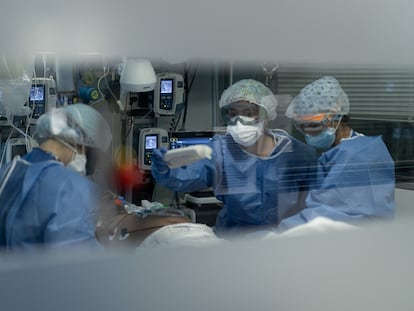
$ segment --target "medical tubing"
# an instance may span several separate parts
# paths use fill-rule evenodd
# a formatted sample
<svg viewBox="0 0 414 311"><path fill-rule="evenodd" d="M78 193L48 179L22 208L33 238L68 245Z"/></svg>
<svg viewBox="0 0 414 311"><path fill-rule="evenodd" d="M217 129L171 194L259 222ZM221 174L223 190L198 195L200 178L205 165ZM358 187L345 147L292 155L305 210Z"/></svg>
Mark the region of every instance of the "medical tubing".
<svg viewBox="0 0 414 311"><path fill-rule="evenodd" d="M11 73L9 67L7 63L6 56L7 55L3 54L2 60L7 72L9 77L11 77Z"/></svg>
<svg viewBox="0 0 414 311"><path fill-rule="evenodd" d="M6 173L4 178L0 181L0 196L3 191L7 181L12 173L16 165L16 161L12 161L11 167L8 168L7 173Z"/></svg>
<svg viewBox="0 0 414 311"><path fill-rule="evenodd" d="M3 149L0 161L0 168L2 167L4 159L6 152L6 148L3 148ZM5 146L7 146L7 144L11 138L13 131L11 131L8 137L5 142Z"/></svg>
<svg viewBox="0 0 414 311"><path fill-rule="evenodd" d="M118 98L117 98L111 89L111 86L110 88L107 78L107 74L104 79L105 82L107 86L110 93L114 99L116 101L120 99ZM108 70L108 75L109 73L109 68Z"/></svg>

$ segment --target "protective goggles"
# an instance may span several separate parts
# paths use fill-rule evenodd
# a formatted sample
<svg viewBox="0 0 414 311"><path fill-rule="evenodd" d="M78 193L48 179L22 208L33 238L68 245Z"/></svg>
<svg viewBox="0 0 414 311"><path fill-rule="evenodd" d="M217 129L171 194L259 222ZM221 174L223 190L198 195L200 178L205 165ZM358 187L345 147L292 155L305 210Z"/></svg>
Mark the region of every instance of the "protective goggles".
<svg viewBox="0 0 414 311"><path fill-rule="evenodd" d="M332 121L339 122L343 116L339 115L331 117L326 113L322 113L311 116L304 116L299 119L295 119L294 124L295 128L300 132L309 134L318 133L322 131L328 127L328 123Z"/></svg>
<svg viewBox="0 0 414 311"><path fill-rule="evenodd" d="M227 125L236 125L238 121L244 125L251 125L256 124L266 119L267 115L266 110L260 106L254 105L254 107L242 108L241 109L232 107L224 107L222 110L223 118Z"/></svg>

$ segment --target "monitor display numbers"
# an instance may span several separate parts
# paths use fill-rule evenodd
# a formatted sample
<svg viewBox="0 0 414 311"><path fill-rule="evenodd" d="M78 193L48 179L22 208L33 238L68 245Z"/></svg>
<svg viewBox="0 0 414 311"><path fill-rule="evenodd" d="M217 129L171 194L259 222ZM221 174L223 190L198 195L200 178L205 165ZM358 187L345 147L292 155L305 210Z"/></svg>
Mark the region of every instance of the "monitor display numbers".
<svg viewBox="0 0 414 311"><path fill-rule="evenodd" d="M160 93L163 94L172 94L173 92L173 79L162 79L160 82Z"/></svg>
<svg viewBox="0 0 414 311"><path fill-rule="evenodd" d="M45 97L44 90L45 92L44 86L32 86L30 92L30 101L44 101Z"/></svg>
<svg viewBox="0 0 414 311"><path fill-rule="evenodd" d="M137 152L138 158L138 163L140 170L151 170L152 160L152 156L154 152L157 148L168 147L168 133L165 129L159 128L143 128L139 130L139 135Z"/></svg>
<svg viewBox="0 0 414 311"><path fill-rule="evenodd" d="M145 138L145 149L153 149L157 148L157 135L146 135Z"/></svg>
<svg viewBox="0 0 414 311"><path fill-rule="evenodd" d="M153 150L154 149L156 149L158 144L158 135L156 134L152 134L148 135L145 135L145 147L143 155L144 159L144 163L143 164L147 166L151 166L151 158Z"/></svg>

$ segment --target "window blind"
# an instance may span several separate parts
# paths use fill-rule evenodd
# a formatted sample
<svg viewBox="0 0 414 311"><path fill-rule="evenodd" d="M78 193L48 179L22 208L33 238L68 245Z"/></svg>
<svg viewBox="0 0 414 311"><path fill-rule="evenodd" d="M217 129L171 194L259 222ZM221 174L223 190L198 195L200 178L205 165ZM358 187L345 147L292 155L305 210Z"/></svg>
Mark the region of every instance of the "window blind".
<svg viewBox="0 0 414 311"><path fill-rule="evenodd" d="M334 77L339 81L350 100L350 118L355 119L391 121L401 121L410 122L414 121L414 69L401 69L370 67L312 67L290 66L279 66L277 73L277 94L296 96L305 85L323 76L329 75Z"/></svg>

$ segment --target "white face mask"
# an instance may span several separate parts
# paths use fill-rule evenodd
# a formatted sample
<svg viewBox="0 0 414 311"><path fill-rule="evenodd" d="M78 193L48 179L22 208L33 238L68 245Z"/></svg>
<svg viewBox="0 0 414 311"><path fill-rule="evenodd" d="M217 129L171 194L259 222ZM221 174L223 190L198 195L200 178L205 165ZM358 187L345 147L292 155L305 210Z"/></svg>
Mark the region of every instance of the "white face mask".
<svg viewBox="0 0 414 311"><path fill-rule="evenodd" d="M86 155L75 152L74 158L67 164L67 167L72 169L76 172L82 175L86 175L86 166L87 160Z"/></svg>
<svg viewBox="0 0 414 311"><path fill-rule="evenodd" d="M87 159L85 154L78 153L76 149L69 144L64 141L60 139L56 139L59 141L64 145L70 149L74 154L74 155L72 159L66 166L69 168L82 175L86 175L86 167Z"/></svg>
<svg viewBox="0 0 414 311"><path fill-rule="evenodd" d="M236 125L227 125L227 131L238 144L247 147L253 145L259 138L263 133L264 126L264 122L262 121L252 125L244 125L239 121L237 121Z"/></svg>

